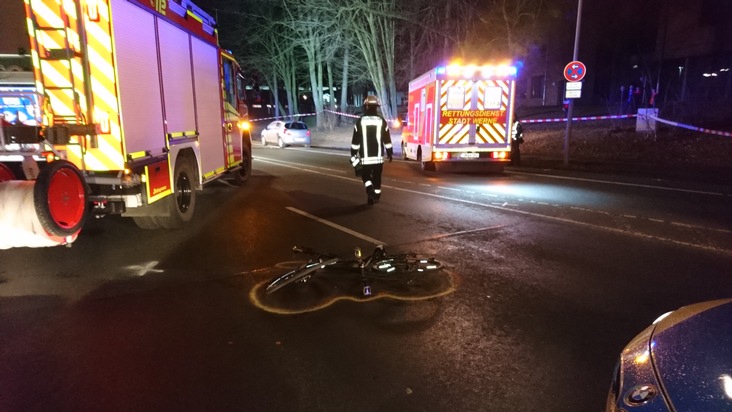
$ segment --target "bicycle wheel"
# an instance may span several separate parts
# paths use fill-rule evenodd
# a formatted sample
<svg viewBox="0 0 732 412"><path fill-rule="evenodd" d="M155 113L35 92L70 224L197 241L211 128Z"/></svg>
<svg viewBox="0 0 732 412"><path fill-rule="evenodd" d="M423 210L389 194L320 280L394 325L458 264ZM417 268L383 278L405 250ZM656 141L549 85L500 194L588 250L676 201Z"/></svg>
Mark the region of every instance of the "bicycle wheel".
<svg viewBox="0 0 732 412"><path fill-rule="evenodd" d="M298 281L305 281L317 270L337 262L338 258L331 258L333 259L313 261L307 263L299 267L276 278L268 284L265 290L268 295L282 288L283 287Z"/></svg>
<svg viewBox="0 0 732 412"><path fill-rule="evenodd" d="M429 272L439 270L445 267L443 263L434 258L424 258L411 254L405 254L407 255L387 256L379 260L372 264L371 269L374 272L384 274L412 272Z"/></svg>

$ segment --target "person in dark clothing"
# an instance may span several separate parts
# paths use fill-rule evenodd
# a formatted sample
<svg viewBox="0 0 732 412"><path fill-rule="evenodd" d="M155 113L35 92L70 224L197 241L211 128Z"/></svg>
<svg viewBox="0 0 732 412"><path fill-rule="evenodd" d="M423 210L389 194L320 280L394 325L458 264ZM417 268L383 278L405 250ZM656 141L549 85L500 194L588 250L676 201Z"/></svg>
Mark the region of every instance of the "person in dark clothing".
<svg viewBox="0 0 732 412"><path fill-rule="evenodd" d="M357 175L361 175L367 194L367 201L369 205L379 202L381 195L381 179L385 153L390 163L394 153L387 121L377 113L379 102L375 96L368 96L364 102L364 114L356 121L352 137L351 156L351 161Z"/></svg>
<svg viewBox="0 0 732 412"><path fill-rule="evenodd" d="M512 128L511 149L511 166L520 166L521 159L520 158L520 144L524 143L523 134L523 128L517 116L514 113L514 123Z"/></svg>

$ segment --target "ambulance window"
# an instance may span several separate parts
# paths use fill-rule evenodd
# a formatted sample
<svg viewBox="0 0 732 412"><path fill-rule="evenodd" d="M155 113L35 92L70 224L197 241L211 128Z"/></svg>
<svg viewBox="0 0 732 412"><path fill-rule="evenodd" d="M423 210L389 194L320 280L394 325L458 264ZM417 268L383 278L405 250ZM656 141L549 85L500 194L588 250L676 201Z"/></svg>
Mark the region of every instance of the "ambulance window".
<svg viewBox="0 0 732 412"><path fill-rule="evenodd" d="M487 87L486 89L484 103L484 109L488 110L491 109L500 109L502 105L502 99L503 93L501 87Z"/></svg>
<svg viewBox="0 0 732 412"><path fill-rule="evenodd" d="M236 85L235 78L235 71L233 66L233 62L227 59L223 59L223 71L224 91L225 99L230 103L236 107L236 93L235 89Z"/></svg>
<svg viewBox="0 0 732 412"><path fill-rule="evenodd" d="M465 107L465 99L466 99L464 87L450 87L447 91L447 109L452 110L463 110Z"/></svg>

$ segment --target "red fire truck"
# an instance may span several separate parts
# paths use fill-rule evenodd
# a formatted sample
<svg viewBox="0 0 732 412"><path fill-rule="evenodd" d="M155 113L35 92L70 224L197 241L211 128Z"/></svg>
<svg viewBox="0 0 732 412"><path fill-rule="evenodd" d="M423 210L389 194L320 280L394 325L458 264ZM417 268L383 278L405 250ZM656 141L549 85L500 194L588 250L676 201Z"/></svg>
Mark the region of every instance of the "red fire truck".
<svg viewBox="0 0 732 412"><path fill-rule="evenodd" d="M409 122L402 134L402 158L420 161L424 170L434 170L449 165L456 169L476 168L501 171L506 163L510 162L510 152L513 117L515 85L517 69L511 65L489 66L461 65L454 64L435 68L409 82L408 109Z"/></svg>
<svg viewBox="0 0 732 412"><path fill-rule="evenodd" d="M38 101L35 119L4 118L0 132L0 248L49 246L74 242L89 214L119 214L132 217L140 228L179 228L191 219L196 203L196 193L208 182L227 175L242 184L251 173L251 142L239 66L230 53L219 48L214 19L188 0L24 0L34 77L33 98L17 95L18 101Z"/></svg>

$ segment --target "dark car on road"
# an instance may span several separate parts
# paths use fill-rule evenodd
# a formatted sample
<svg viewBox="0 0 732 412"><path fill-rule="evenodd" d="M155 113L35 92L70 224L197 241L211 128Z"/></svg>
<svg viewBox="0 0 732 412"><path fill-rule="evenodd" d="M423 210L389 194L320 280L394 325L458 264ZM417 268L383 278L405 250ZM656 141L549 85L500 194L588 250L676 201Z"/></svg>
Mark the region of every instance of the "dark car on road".
<svg viewBox="0 0 732 412"><path fill-rule="evenodd" d="M623 350L615 370L607 400L606 412L664 412L687 411L711 412L732 411L732 298L689 305L663 315L631 341Z"/></svg>

